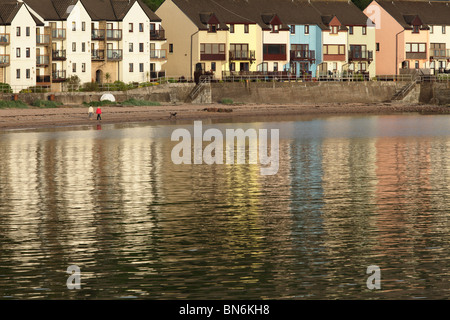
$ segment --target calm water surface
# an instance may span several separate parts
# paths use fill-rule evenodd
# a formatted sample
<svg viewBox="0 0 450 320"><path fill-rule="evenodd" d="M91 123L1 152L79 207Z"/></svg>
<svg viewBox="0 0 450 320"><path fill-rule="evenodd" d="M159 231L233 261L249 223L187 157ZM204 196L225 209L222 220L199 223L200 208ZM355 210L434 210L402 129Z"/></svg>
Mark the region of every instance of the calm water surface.
<svg viewBox="0 0 450 320"><path fill-rule="evenodd" d="M219 128L280 128L280 169L276 176L260 176L258 165L173 165L170 152L176 143L170 141L171 132L182 125L191 129L192 123L165 125L117 125L30 131L0 132L0 299L46 298L57 299L323 299L440 299L450 297L450 222L450 116L395 115L391 116L267 119L250 123L236 122L207 124ZM381 290L370 291L366 285L366 268L378 264L382 273ZM79 265L82 275L82 290L68 290L66 268L71 265Z"/></svg>

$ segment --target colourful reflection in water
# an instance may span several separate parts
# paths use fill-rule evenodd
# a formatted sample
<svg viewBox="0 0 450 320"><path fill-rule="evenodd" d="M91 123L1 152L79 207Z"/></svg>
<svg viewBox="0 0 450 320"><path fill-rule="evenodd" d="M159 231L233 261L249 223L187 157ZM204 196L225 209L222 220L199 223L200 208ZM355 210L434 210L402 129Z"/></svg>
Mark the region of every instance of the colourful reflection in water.
<svg viewBox="0 0 450 320"><path fill-rule="evenodd" d="M450 141L449 116L381 116L377 117L339 117L316 119L271 119L267 122L216 124L217 128L279 128L281 134L280 149L280 168L277 176L260 176L259 165L174 165L170 157L173 144L169 136L176 126L104 126L100 128L65 129L34 132L7 132L0 135L0 298L58 298L239 299L282 298L294 299L349 298L446 298L449 293L449 226L448 222L450 167L448 163ZM366 289L366 267L378 264L382 270L382 290L375 292ZM72 292L66 288L67 266L77 264L82 270L82 290Z"/></svg>

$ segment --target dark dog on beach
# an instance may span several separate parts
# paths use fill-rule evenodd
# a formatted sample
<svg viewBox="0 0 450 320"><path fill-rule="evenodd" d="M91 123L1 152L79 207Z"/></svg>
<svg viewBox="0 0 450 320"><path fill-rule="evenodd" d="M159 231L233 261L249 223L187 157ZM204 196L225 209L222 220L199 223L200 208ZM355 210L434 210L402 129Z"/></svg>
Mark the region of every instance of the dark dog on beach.
<svg viewBox="0 0 450 320"><path fill-rule="evenodd" d="M177 112L172 113L171 111L170 116L170 118L176 117L177 113Z"/></svg>

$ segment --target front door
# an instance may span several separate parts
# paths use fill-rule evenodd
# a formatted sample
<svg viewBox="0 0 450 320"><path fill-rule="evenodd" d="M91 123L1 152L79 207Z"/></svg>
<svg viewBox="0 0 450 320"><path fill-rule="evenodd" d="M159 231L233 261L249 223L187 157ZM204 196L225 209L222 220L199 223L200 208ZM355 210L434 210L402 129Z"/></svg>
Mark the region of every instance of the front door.
<svg viewBox="0 0 450 320"><path fill-rule="evenodd" d="M96 82L99 84L103 83L102 82L102 72L101 70L97 70L96 73Z"/></svg>

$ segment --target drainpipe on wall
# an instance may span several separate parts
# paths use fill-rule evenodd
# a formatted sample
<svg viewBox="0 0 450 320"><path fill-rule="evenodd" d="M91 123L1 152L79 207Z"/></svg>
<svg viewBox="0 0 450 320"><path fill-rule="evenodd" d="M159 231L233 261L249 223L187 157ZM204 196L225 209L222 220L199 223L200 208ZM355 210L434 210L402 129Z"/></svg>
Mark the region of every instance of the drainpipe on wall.
<svg viewBox="0 0 450 320"><path fill-rule="evenodd" d="M191 35L191 39L190 52L190 75L192 79L194 76L192 71L193 55L193 36L195 36L198 32L199 34L199 30L196 31L196 32Z"/></svg>
<svg viewBox="0 0 450 320"><path fill-rule="evenodd" d="M398 35L404 32L405 30L404 28L403 30L397 33L396 36L396 49L395 66L396 77L398 74Z"/></svg>

